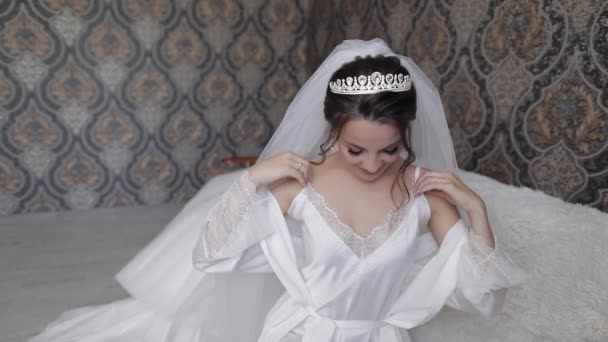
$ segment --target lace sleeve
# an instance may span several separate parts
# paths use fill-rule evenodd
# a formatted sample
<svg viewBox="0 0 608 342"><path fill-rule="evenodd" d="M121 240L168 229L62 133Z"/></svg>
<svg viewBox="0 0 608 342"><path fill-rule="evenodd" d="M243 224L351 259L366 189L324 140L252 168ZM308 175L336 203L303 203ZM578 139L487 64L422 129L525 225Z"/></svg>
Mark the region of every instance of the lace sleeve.
<svg viewBox="0 0 608 342"><path fill-rule="evenodd" d="M193 257L195 267L218 260L238 256L246 249L270 234L268 226L251 227L248 223L251 211L255 210L255 206L262 196L260 192L266 189L257 189L249 177L249 173L246 169L220 198L218 202L209 211L194 251Z"/></svg>
<svg viewBox="0 0 608 342"><path fill-rule="evenodd" d="M470 312L477 311L489 318L500 310L505 297L507 288L521 285L525 279L525 274L501 249L497 240L495 248L489 247L481 236L478 235L470 228L468 234L468 243L463 246L459 267L457 289L447 304L457 309Z"/></svg>
<svg viewBox="0 0 608 342"><path fill-rule="evenodd" d="M523 271L514 263L500 247L497 241L496 248L492 248L487 245L482 237L477 234L471 229L469 232L469 243L465 248L463 255L463 262L461 265L461 286L468 286L483 283L490 285L492 290L511 287L522 284L525 278Z"/></svg>

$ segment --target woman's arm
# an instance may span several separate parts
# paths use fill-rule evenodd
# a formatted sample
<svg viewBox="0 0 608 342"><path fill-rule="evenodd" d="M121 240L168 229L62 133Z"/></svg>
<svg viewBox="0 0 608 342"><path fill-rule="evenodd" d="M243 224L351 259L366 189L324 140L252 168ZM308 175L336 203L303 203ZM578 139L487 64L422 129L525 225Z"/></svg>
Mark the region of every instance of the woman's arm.
<svg viewBox="0 0 608 342"><path fill-rule="evenodd" d="M262 259L258 260L262 255L261 251L256 250L254 245L272 233L272 226L269 221L265 223L258 218L254 225L250 216L259 206L272 205L272 195L263 187L258 187L251 182L249 173L246 169L219 199L216 204L209 210L193 252L193 264L195 268L210 272L245 271L259 272L264 271ZM253 268L246 266L252 263L257 266ZM268 220L277 219L269 217Z"/></svg>
<svg viewBox="0 0 608 342"><path fill-rule="evenodd" d="M452 173L448 172L437 172L426 170L422 170L422 174L419 179L414 190L417 193L424 193L427 197L431 211L431 216L429 220L429 229L437 242L439 246L450 228L461 218L455 206L463 208L470 220L471 224L471 228L475 234L483 240L488 247L495 248L495 243L494 236L490 227L485 204L481 198Z"/></svg>
<svg viewBox="0 0 608 342"><path fill-rule="evenodd" d="M425 193L431 212L428 226L439 247L449 231L457 226L462 226L458 229L467 229L455 206L461 207L469 217L471 223L466 242L463 246L459 258L457 287L448 300L448 305L460 310L470 312L476 311L487 317L491 317L499 311L504 300L506 288L522 284L524 277L523 272L496 246L496 242L490 226L485 206L481 198L476 194L454 175L450 173L442 173L430 171L421 176L415 190L420 193Z"/></svg>
<svg viewBox="0 0 608 342"><path fill-rule="evenodd" d="M308 180L310 173L308 161L293 153L287 151L259 162L244 171L240 176L218 200L217 204L210 209L193 252L193 264L195 268L209 272L252 271L269 271L269 265L263 257L261 249L257 243L263 240L273 233L276 223L284 219L284 215L291 202L294 185L292 181L303 185Z"/></svg>

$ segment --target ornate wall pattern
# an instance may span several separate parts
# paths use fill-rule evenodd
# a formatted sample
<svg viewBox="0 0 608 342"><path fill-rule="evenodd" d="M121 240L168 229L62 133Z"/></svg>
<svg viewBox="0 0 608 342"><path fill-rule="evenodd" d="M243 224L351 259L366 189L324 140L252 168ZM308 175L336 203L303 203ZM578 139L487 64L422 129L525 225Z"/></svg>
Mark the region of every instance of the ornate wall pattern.
<svg viewBox="0 0 608 342"><path fill-rule="evenodd" d="M309 31L305 19L305 1L258 0L254 1L162 0L0 0L0 214L153 204L165 202L185 202L205 183L211 170L226 156L258 154L280 120L287 105L309 73L307 53Z"/></svg>
<svg viewBox="0 0 608 342"><path fill-rule="evenodd" d="M442 94L460 167L487 175L509 184L525 185L572 202L584 203L608 212L608 2L597 0L584 1L566 0L432 0L428 1L398 0L319 0L314 2L311 12L311 25L317 63L342 39L381 37L396 50L410 56L427 72Z"/></svg>
<svg viewBox="0 0 608 342"><path fill-rule="evenodd" d="M343 39L382 37L397 51L410 55L430 76L442 93L460 165L510 184L525 185L571 201L608 209L608 4L599 0L428 0L220 0L0 0L0 214L186 202L206 181L223 156L258 154L279 122L288 103L314 67Z"/></svg>

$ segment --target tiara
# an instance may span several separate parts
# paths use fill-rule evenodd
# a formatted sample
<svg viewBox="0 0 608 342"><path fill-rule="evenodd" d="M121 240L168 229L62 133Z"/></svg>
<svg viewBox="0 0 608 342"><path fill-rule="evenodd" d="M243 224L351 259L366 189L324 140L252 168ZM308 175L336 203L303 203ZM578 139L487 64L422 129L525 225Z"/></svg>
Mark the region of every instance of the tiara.
<svg viewBox="0 0 608 342"><path fill-rule="evenodd" d="M411 90L411 81L409 75L397 74L388 74L384 75L379 72L375 72L368 76L362 75L355 77L348 77L344 79L338 79L334 82L329 83L330 90L334 93L339 94L373 94L384 91L401 92Z"/></svg>

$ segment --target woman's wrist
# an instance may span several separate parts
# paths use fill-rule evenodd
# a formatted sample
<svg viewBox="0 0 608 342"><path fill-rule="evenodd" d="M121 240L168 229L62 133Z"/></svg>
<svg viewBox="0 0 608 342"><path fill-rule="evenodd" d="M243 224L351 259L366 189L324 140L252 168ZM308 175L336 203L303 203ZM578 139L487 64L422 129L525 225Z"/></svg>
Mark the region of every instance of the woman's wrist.
<svg viewBox="0 0 608 342"><path fill-rule="evenodd" d="M483 200L478 196L476 196L475 200L471 201L470 202L467 208L464 208L466 212L470 217L474 216L478 217L482 217L487 216L486 206Z"/></svg>
<svg viewBox="0 0 608 342"><path fill-rule="evenodd" d="M471 206L471 208L466 211L471 223L471 229L479 236L484 240L489 247L494 248L495 246L495 242L493 234L491 230L487 213L486 207L484 202L480 198L479 202Z"/></svg>
<svg viewBox="0 0 608 342"><path fill-rule="evenodd" d="M260 186L260 182L255 172L252 172L251 167L245 169L245 173L249 182L250 183L257 188Z"/></svg>
<svg viewBox="0 0 608 342"><path fill-rule="evenodd" d="M255 185L256 187L257 188L261 186L261 181L258 177L258 175L254 168L254 166L249 166L245 171L248 175L249 181Z"/></svg>

